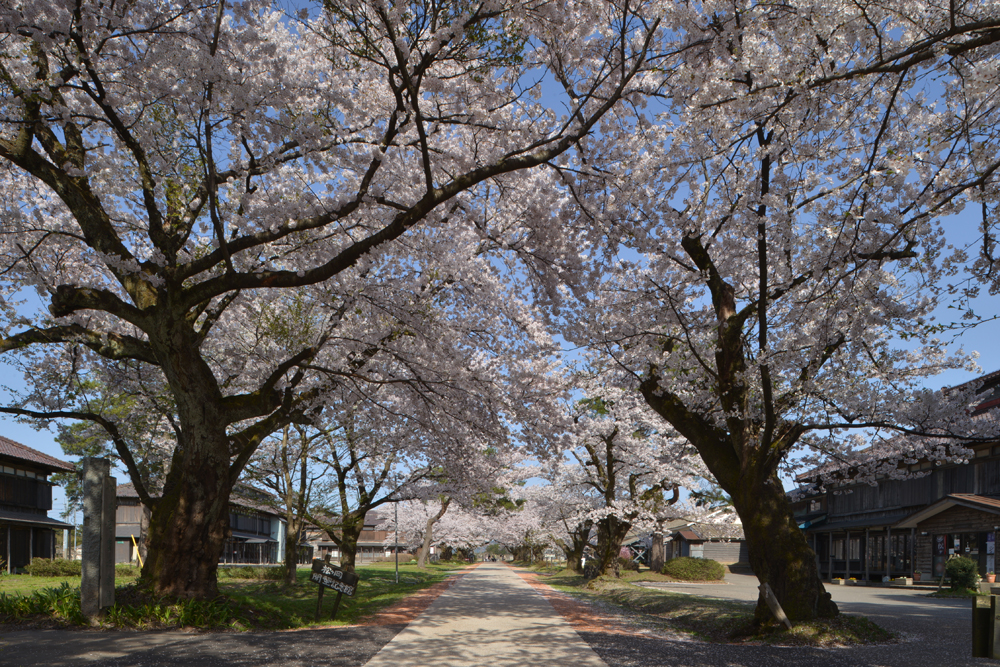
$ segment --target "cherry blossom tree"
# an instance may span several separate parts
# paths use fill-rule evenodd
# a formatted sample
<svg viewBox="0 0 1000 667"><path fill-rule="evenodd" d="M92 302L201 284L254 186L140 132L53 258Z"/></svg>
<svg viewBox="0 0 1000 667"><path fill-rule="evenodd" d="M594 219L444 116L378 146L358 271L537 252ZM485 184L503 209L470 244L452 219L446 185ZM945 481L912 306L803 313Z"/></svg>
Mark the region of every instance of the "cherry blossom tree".
<svg viewBox="0 0 1000 667"><path fill-rule="evenodd" d="M806 1L777 4L685 3L668 38L677 56L659 77L645 78L651 96L605 120L603 133L585 142L590 169L564 179L592 232L585 254L594 264L594 279L584 291L565 336L605 351L632 378L625 383L696 448L742 518L754 573L771 587L792 621L832 615L838 611L821 584L813 555L792 516L778 472L794 465L803 449L856 462L859 442L903 432L916 436L975 437L961 397L922 392L921 379L944 369L973 366L966 355L948 355L931 316L955 258L943 256L944 235L939 220L971 201L996 201L997 51L1000 23L993 3L815 3ZM935 453L908 438L905 445L878 449L884 465L869 467L878 474L901 474L897 462ZM765 621L771 614L761 598L755 618ZM958 446L942 455L965 456Z"/></svg>
<svg viewBox="0 0 1000 667"><path fill-rule="evenodd" d="M562 487L594 497L594 507L579 519L592 521L596 531L596 551L599 573L604 574L613 568L617 572L618 558L624 538L633 527L651 522L669 506L678 501L680 488L693 486L703 468L695 449L676 433L672 427L649 408L636 392L612 386L613 374L608 372L579 374L580 389L586 396L572 405L574 427L568 454L577 464L563 475Z"/></svg>
<svg viewBox="0 0 1000 667"><path fill-rule="evenodd" d="M144 578L159 592L194 597L216 595L216 567L225 535L229 492L263 439L293 421L308 420L332 389L357 384L409 383L445 411L453 393L476 390L428 359L460 349L499 384L523 380L536 371L537 333L513 298L496 322L474 317L464 332L441 336L423 310L430 296L475 302L483 285L511 271L489 254L506 250L524 260L523 276L540 276L562 256L549 172L534 170L573 150L609 111L637 90L639 75L648 69L659 14L640 4L586 1L567 6L517 0L483 3L329 3L294 23L264 0L190 2L183 0L113 3L84 0L9 0L0 7L0 189L1 354L20 356L30 388L6 410L27 417L86 419L105 427L152 517ZM153 501L117 421L110 415L80 409L64 393L65 384L30 383L42 367L67 377L84 369L118 370L130 366L160 383L171 399L176 440L160 498ZM324 322L296 351L285 353L256 328L261 311L288 291L324 305ZM539 103L543 79L562 82L564 115ZM22 299L33 288L44 302L38 310Z"/></svg>
<svg viewBox="0 0 1000 667"><path fill-rule="evenodd" d="M418 551L418 566L424 567L431 547L441 548L447 546L466 551L470 551L490 541L489 528L490 522L487 517L465 507L448 496L441 496L436 499L410 500L399 504L397 525L394 514L387 517L379 529L391 531L386 540L387 546L395 540L395 531L398 527L400 541Z"/></svg>
<svg viewBox="0 0 1000 667"><path fill-rule="evenodd" d="M583 573L583 560L586 548L595 546L594 521L592 513L601 502L582 482L578 463L559 457L546 462L540 475L549 483L533 496L533 501L539 503L550 538L563 552L569 569L575 572Z"/></svg>

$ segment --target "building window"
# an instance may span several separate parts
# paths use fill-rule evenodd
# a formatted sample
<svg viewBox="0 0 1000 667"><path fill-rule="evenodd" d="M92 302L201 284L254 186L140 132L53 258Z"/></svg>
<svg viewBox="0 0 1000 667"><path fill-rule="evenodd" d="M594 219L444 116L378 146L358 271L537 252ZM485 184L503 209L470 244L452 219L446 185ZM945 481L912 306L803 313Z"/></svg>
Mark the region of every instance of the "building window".
<svg viewBox="0 0 1000 667"><path fill-rule="evenodd" d="M859 560L861 557L860 547L861 545L861 538L850 538L849 551L849 559L854 560Z"/></svg>

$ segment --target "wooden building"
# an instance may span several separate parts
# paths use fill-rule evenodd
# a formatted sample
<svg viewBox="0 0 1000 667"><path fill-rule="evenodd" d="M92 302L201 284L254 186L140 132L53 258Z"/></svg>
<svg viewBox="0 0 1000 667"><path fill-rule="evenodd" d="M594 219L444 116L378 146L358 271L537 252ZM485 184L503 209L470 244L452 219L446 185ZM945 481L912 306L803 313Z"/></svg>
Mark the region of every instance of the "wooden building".
<svg viewBox="0 0 1000 667"><path fill-rule="evenodd" d="M886 577L912 576L918 571L925 578L942 576L948 556L965 555L977 560L983 575L995 570L995 547L1000 529L1000 444L978 444L971 447L976 454L965 464L941 464L924 460L908 465L907 470L917 476L906 479L879 479L877 485L853 482L849 477L843 483L828 483L824 493L793 492L793 512L800 528L804 530L816 555L819 570L825 579L836 577L880 580ZM982 378L981 399L974 412L981 413L1000 407L1000 374L1000 370ZM800 476L800 482L815 480L815 471Z"/></svg>
<svg viewBox="0 0 1000 667"><path fill-rule="evenodd" d="M34 557L53 558L55 554L55 530L70 528L70 524L47 517L52 506L52 484L48 479L49 475L56 472L70 472L75 469L72 465L4 437L0 436L0 558L3 572L14 573L21 571Z"/></svg>
<svg viewBox="0 0 1000 667"><path fill-rule="evenodd" d="M737 523L690 523L676 529L666 542L666 559L678 557L687 557L711 559L724 564L749 563L747 547L742 525Z"/></svg>
<svg viewBox="0 0 1000 667"><path fill-rule="evenodd" d="M375 512L370 512L366 515L363 528L359 536L356 557L356 563L373 562L393 555L393 548L391 541L393 531L379 529L380 525L386 522L386 518ZM303 542L303 547L312 550L312 557L322 559L328 554L335 560L339 561L341 555L339 548L326 532L309 523L304 531ZM406 546L400 544L395 547L402 552ZM338 520L334 518L329 521L336 526ZM387 546L387 540L391 540Z"/></svg>
<svg viewBox="0 0 1000 667"><path fill-rule="evenodd" d="M243 484L237 484L230 496L229 534L224 546L220 564L274 564L283 562L285 543L285 520L273 509L265 492ZM116 562L129 562L137 560L136 547L140 549L139 554L145 555L144 542L149 519L149 510L142 505L132 483L117 486L116 539Z"/></svg>

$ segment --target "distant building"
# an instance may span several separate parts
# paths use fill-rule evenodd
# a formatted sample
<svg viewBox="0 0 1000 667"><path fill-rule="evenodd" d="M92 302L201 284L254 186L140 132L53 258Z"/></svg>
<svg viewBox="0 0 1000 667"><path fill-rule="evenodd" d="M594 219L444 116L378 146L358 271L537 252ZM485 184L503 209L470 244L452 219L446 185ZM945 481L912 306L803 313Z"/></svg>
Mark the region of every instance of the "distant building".
<svg viewBox="0 0 1000 667"><path fill-rule="evenodd" d="M274 564L283 562L285 547L285 521L268 502L269 498L267 492L239 483L233 490L230 496L229 534L225 543L220 563L259 564ZM136 547L143 544L149 521L149 510L141 505L133 484L122 484L117 487L118 506L116 514L116 562L130 562L136 559Z"/></svg>
<svg viewBox="0 0 1000 667"><path fill-rule="evenodd" d="M394 531L378 529L380 525L386 523L386 518L375 512L368 512L366 516L363 528L359 536L356 557L356 563L371 562L394 555L392 544L385 544ZM312 557L322 559L328 554L335 560L339 561L341 554L338 546L325 531L312 524L307 524L304 531L302 549L300 553L311 552ZM338 519L335 517L329 520L332 524L337 525ZM401 544L396 547L401 551L405 550L406 545Z"/></svg>
<svg viewBox="0 0 1000 667"><path fill-rule="evenodd" d="M0 436L0 557L3 561L2 572L15 573L26 567L34 557L53 558L55 554L55 530L71 528L70 524L50 518L47 513L52 507L52 484L47 477L54 472L70 472L75 469L72 465L4 437Z"/></svg>
<svg viewBox="0 0 1000 667"><path fill-rule="evenodd" d="M666 543L666 559L678 557L706 558L725 564L750 563L742 523L701 523L695 522L676 527Z"/></svg>

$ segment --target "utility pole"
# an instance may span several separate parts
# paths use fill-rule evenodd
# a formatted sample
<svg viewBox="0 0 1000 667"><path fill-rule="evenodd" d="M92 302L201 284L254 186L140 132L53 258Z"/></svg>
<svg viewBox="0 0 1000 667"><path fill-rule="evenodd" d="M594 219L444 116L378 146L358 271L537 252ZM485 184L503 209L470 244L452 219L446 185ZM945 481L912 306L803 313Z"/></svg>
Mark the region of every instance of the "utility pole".
<svg viewBox="0 0 1000 667"><path fill-rule="evenodd" d="M395 580L398 585L399 581L399 572L398 549L398 499L394 504L394 528L395 532L394 543L395 567Z"/></svg>

